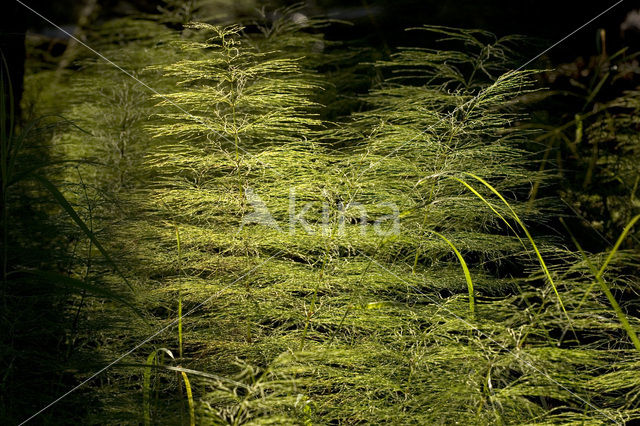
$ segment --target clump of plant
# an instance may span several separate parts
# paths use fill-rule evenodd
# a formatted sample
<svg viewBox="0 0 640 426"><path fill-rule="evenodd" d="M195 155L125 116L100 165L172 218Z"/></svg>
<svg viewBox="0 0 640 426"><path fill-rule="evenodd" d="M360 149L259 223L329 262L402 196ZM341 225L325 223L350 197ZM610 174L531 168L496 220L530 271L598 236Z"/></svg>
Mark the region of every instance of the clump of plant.
<svg viewBox="0 0 640 426"><path fill-rule="evenodd" d="M579 58L573 63L564 64L544 76L551 88L544 93L544 100L536 105L546 110L538 110L536 118L545 131L535 139L542 145L543 160L540 167L552 166L561 176L561 197L581 220L582 226L600 241L583 241L597 251L613 243L619 231L639 212L637 197L640 174L638 167L639 143L637 133L638 91L637 54L626 48L612 54L607 53L604 29L599 36L599 54L587 59ZM637 247L637 234L633 230L631 239Z"/></svg>
<svg viewBox="0 0 640 426"><path fill-rule="evenodd" d="M11 83L6 81L7 64L3 61L0 71L0 201L2 278L1 291L3 339L0 343L0 359L3 369L0 417L7 422L23 421L33 414L32 408L65 392L67 383L73 383L72 371L88 367L86 357L94 351L85 346L81 324L88 302L109 303L135 311L130 293L122 288L129 283L95 234L92 212L93 202L87 198L81 206L73 205L65 195L64 183L58 178L66 169L76 170L79 163L56 155L50 142L56 132L83 132L61 116L44 116L28 119L20 117L7 105L13 105ZM123 287L102 281L94 275L94 269L105 268ZM85 396L75 395L59 407L60 411L68 411L73 404L83 404ZM69 417L77 420L86 412L76 409ZM107 326L97 320L92 326L102 329ZM10 390L21 388L19 396Z"/></svg>
<svg viewBox="0 0 640 426"><path fill-rule="evenodd" d="M88 339L105 359L121 359L90 387L99 401L87 417L103 422L276 423L475 423L622 422L638 418L636 366L637 317L621 292L637 291L634 257L623 247L633 229L631 221L613 249L601 255L566 249L540 232L546 200L530 201L529 194L549 179L528 149L537 135L515 124L526 118L516 101L533 93L532 72L512 71L515 38L498 39L483 31L428 27L411 31L441 39L436 49L405 48L370 66L380 78L356 103L363 107L337 123L320 119L332 106L317 103L328 84L327 63L351 59L318 50L320 23L292 9L252 26L184 23L192 8L166 17L174 33L152 24L160 40L120 40L118 55L135 70L134 77L154 76L154 93L93 63L78 71L87 81L111 87L95 94L76 86L69 112L86 126L94 144L81 146L82 138L67 133L58 136L62 151L73 158L90 160L76 176L63 169L57 176L69 179L64 192L75 206L87 205L81 216L115 248L143 311L141 320L113 303L94 303L86 308L85 337L97 324L96 316L116 320L119 328ZM87 233L74 270L102 279L115 289L121 277L104 262L95 263L96 243ZM140 57L154 62L144 67Z"/></svg>
<svg viewBox="0 0 640 426"><path fill-rule="evenodd" d="M240 28L194 24L192 38L180 42L187 58L159 69L179 82L177 92L160 97L160 121L151 127L159 142L149 162L156 183L142 192L157 212L135 228L155 235L151 248L140 244L139 251L153 261L150 271L161 293L179 295L184 310L205 299L203 309L181 325L186 358L195 356L195 347L208 347L212 354L198 368L213 374L234 374L231 362L238 355L257 365L268 365L281 354L299 350L318 374L311 376L303 365L293 372L313 407L318 406L317 418L345 421L397 418L404 409L418 402L429 379L405 367L414 352L395 336L398 330L411 337L443 320L469 331L475 314L490 319L495 313L493 305L477 301L481 295L505 296L515 291L516 281L495 276L492 268L509 258L526 263L528 250L494 212L517 212L525 218L534 214L521 202L490 206L461 182L470 172L492 181L491 187L476 184L474 190L485 197L494 195L489 188L524 193L532 173L523 162L528 135L510 127L518 115L496 108L528 90L527 73L500 74L498 65L508 47L508 40L499 41L489 55L480 39L488 34L431 28L475 48L468 52L407 49L379 67L395 71L394 76L364 98L370 108L320 136L309 98L318 87L296 59L262 47L258 52L240 36ZM460 410L466 399L482 401L486 396L482 384L464 394L446 410ZM180 268L176 269L169 254L175 250L174 227L180 232ZM405 402L387 403L391 391L406 382ZM415 412L415 420L438 419L452 414L444 409L432 414ZM382 354L389 354L388 371L369 369ZM496 416L494 405L479 406L479 420ZM292 198L311 204L302 218L294 204L291 224ZM521 400L507 398L499 402L512 408L508 415L515 415ZM375 408L371 418L357 401L364 391L368 396L363 402ZM433 309L440 309L438 300L446 300L445 313L432 323ZM561 315L559 295L548 292L545 296ZM478 337L477 357L483 357L479 348L490 343L484 334ZM268 209L268 220L257 220L259 206ZM469 341L450 341L452 352ZM349 370L358 366L359 375L349 380ZM335 383L351 383L343 389L334 389ZM356 354L372 354L368 362ZM351 403L336 406L338 398Z"/></svg>

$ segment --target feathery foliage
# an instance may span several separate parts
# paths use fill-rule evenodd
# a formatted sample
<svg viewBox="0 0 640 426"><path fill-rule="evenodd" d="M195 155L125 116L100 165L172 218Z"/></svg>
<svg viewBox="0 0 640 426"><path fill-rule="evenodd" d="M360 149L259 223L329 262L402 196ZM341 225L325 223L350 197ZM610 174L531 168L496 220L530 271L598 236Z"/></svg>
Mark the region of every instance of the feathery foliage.
<svg viewBox="0 0 640 426"><path fill-rule="evenodd" d="M117 299L85 304L80 330L102 360L123 359L89 387L96 400L86 417L94 423L312 424L316 423L491 424L620 423L639 419L638 352L633 349L640 323L625 295L638 291L637 256L617 245L608 255L573 252L538 231L551 205L545 198L529 203L530 188L549 181L527 149L538 135L515 124L526 119L517 101L533 92L532 71L512 71L516 38L497 39L485 32L434 27L412 29L417 36L440 38L440 49L405 48L369 66L380 78L357 102L363 108L331 123L320 117L342 115L319 102L338 98L322 95L343 83L344 73L330 70L331 61L352 61L342 52L323 51L322 21L308 18L297 7L262 16L249 26L186 22L201 12L194 1L181 10L170 2L161 17L123 21L103 27L110 55L149 87L93 61L81 60L66 113L92 136L66 131L55 136L56 150L65 157L85 161L79 171L59 170L53 176L66 182L64 193L77 208L118 263L134 290L133 311L124 313ZM105 260L96 261L95 242L88 239L70 273L108 282L107 289L122 290L124 283ZM126 36L148 27L147 39ZM99 367L78 372L75 379L86 378Z"/></svg>

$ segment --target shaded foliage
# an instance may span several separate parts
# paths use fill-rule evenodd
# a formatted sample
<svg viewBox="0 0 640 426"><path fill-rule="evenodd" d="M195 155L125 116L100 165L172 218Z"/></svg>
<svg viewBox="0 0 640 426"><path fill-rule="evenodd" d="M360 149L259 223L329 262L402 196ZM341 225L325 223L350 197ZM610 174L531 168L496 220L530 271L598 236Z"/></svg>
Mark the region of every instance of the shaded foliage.
<svg viewBox="0 0 640 426"><path fill-rule="evenodd" d="M626 248L626 235L613 250L594 254L568 249L559 237L550 238L539 231L559 209L552 197L539 197L553 177L530 150L541 134L518 125L527 119L521 101L538 95L530 71L512 71L519 38L497 38L486 32L428 26L411 31L442 40L435 48L407 47L370 64L354 65L354 56L326 42L320 32L326 21L308 17L295 8L260 14L246 26L187 22L207 15L194 1L187 10L170 2L160 15L108 22L92 32L102 52L130 73L127 78L108 64L78 56L73 74L64 71L57 82L70 93L63 112L85 132L59 128L51 138L50 154L78 164L46 171L78 217L61 221L65 203L44 211L57 223L66 283L76 291L60 297L64 319L74 318L67 360L68 384L79 383L103 366L86 360L120 361L83 389L92 401L78 417L89 423L175 423L196 421L209 424L392 423L417 424L623 423L638 419L637 353L630 340L640 325L637 315L637 253ZM615 150L633 149L634 97L630 93L603 108L616 112L615 125L598 109L583 134L591 141L615 140ZM635 170L627 155L592 172L592 176L627 181ZM375 78L362 96L340 93L354 67ZM632 216L625 214L610 225L614 237ZM99 284L102 298L88 298ZM26 82L33 88L46 73ZM69 335L63 326L51 336Z"/></svg>

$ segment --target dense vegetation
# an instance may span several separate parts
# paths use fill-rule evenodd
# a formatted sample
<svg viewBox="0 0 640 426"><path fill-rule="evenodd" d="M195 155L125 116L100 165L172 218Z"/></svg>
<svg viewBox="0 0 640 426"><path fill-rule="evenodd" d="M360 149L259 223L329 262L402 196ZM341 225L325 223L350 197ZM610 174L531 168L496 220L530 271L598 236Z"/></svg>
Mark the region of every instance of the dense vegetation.
<svg viewBox="0 0 640 426"><path fill-rule="evenodd" d="M215 15L215 3L168 2L162 13L111 20L87 29L86 41L104 57L79 49L63 68L32 55L27 70L21 117L7 105L11 93L3 90L1 143L3 255L2 423L18 423L38 412L37 422L83 424L619 424L640 420L639 227L640 146L636 55L625 50L609 56L603 50L586 71L564 66L555 71L519 70L519 37L498 38L484 31L428 26L412 29L417 44L384 55L326 40L321 31L328 25L347 25L308 17L297 8L260 12L240 25L232 17ZM570 100L556 101L564 77L575 82ZM438 40L427 47L418 41Z"/></svg>

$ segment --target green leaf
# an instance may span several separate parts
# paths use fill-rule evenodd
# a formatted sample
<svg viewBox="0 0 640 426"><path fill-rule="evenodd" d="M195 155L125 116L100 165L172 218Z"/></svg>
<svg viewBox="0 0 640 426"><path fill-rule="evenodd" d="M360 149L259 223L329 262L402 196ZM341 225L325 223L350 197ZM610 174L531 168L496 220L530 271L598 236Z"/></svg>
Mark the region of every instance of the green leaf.
<svg viewBox="0 0 640 426"><path fill-rule="evenodd" d="M117 293L98 285L54 272L50 272L38 270L23 270L24 273L35 276L52 284L61 286L72 289L85 291L94 296L112 300L120 303L128 307L135 312L138 316L142 317L142 315L136 307L128 301L126 296Z"/></svg>
<svg viewBox="0 0 640 426"><path fill-rule="evenodd" d="M464 274L468 289L469 299L469 304L470 312L472 316L475 314L475 305L474 288L470 272L466 263L463 257L459 251L452 242L441 234L437 232L433 231L428 231L439 237L443 240L451 247L458 259L461 265Z"/></svg>
<svg viewBox="0 0 640 426"><path fill-rule="evenodd" d="M129 288L133 291L133 288L127 279L95 236L87 226L61 192L46 178L40 175L34 174L32 176L42 184L53 196L58 204L62 207L71 218L98 249L103 256L111 265L124 281Z"/></svg>
<svg viewBox="0 0 640 426"><path fill-rule="evenodd" d="M151 390L150 384L151 380L151 371L154 364L157 364L156 359L158 353L166 353L171 359L175 359L172 353L169 349L164 348L160 348L155 350L148 356L145 364L146 366L143 375L143 413L145 426L149 426L151 422L150 394Z"/></svg>

